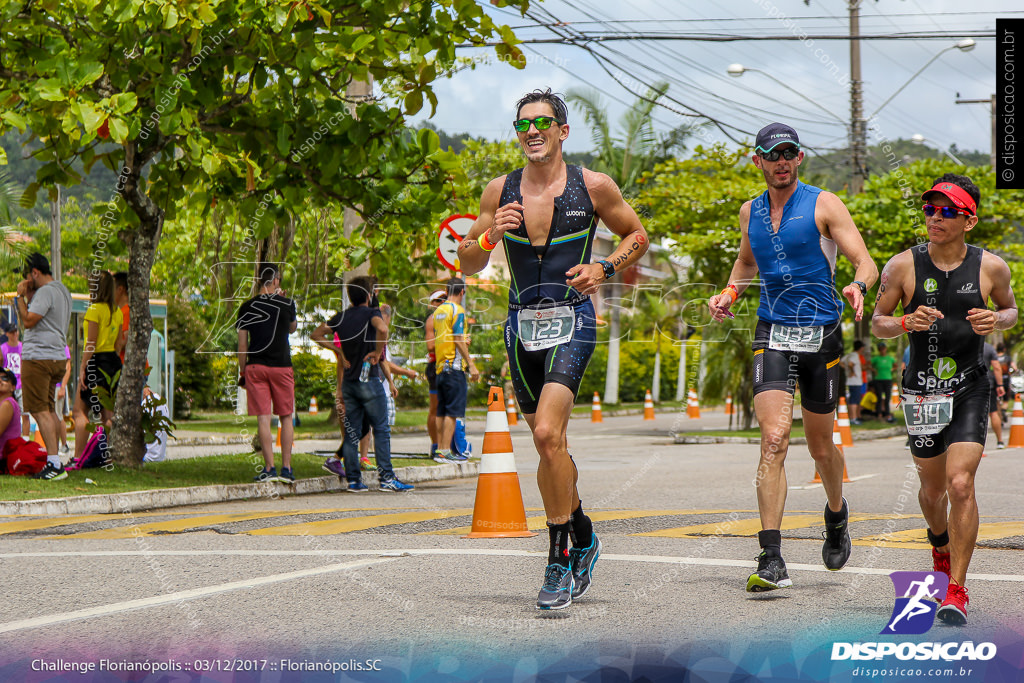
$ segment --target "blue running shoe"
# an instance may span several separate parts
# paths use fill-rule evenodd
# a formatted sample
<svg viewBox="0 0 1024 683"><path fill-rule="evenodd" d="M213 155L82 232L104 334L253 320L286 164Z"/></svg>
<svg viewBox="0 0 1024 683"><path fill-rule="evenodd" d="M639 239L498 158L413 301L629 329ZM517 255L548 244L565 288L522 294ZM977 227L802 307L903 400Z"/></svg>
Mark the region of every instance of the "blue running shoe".
<svg viewBox="0 0 1024 683"><path fill-rule="evenodd" d="M380 490L385 491L401 492L410 491L416 488L412 485L406 484L396 478L392 478L385 481L380 484Z"/></svg>
<svg viewBox="0 0 1024 683"><path fill-rule="evenodd" d="M356 493L368 491L368 487L360 481L356 482L350 482L347 489L349 493L350 492Z"/></svg>
<svg viewBox="0 0 1024 683"><path fill-rule="evenodd" d="M572 593L572 600L580 599L590 588L592 570L602 551L603 546L595 533L592 538L592 543L586 548L570 548L570 565L574 580L574 587Z"/></svg>
<svg viewBox="0 0 1024 683"><path fill-rule="evenodd" d="M538 595L537 608L543 610L556 610L568 607L572 602L572 593L574 585L573 578L573 573L569 567L554 563L546 567L544 583Z"/></svg>

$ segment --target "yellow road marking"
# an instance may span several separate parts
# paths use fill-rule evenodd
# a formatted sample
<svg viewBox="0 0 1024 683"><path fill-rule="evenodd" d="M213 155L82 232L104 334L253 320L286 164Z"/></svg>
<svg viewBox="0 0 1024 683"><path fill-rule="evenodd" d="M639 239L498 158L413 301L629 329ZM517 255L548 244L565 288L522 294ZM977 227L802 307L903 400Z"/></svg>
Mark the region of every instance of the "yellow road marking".
<svg viewBox="0 0 1024 683"><path fill-rule="evenodd" d="M280 535L284 536L303 535L315 536L340 534L366 530L373 528L442 519L470 514L473 510L467 508L443 511L413 512L367 516L342 519L309 522L254 530L246 533L253 535Z"/></svg>
<svg viewBox="0 0 1024 683"><path fill-rule="evenodd" d="M699 510L695 511L669 510L642 511L636 510L602 511L587 511L587 515L593 521L623 520L657 516L671 516L701 514L718 514L732 512L728 510ZM421 535L461 535L469 533L472 527L466 526L449 529L426 532L421 532ZM528 530L537 531L546 528L546 516L538 516L526 517Z"/></svg>
<svg viewBox="0 0 1024 683"><path fill-rule="evenodd" d="M926 531L923 527L919 528L879 535L860 538L854 541L854 545L876 545L880 547L929 549L931 547L927 540ZM998 522L983 523L979 525L978 541L990 541L1024 534L1024 522L1016 521Z"/></svg>
<svg viewBox="0 0 1024 683"><path fill-rule="evenodd" d="M291 516L290 512L263 512L259 513L237 513L199 516L144 524L134 524L98 530L51 537L46 538L77 539L117 539L130 538L136 536L148 536L158 532L176 533L196 528L228 523L286 516Z"/></svg>
<svg viewBox="0 0 1024 683"><path fill-rule="evenodd" d="M645 536L683 538L698 538L714 535L743 536L754 536L761 530L760 517L734 521L727 519L711 523L648 532L634 535ZM824 527L823 514L785 515L780 530L789 530L819 526ZM865 513L850 514L850 523L872 520L891 519L895 516ZM917 515L895 515L899 519L918 517Z"/></svg>
<svg viewBox="0 0 1024 683"><path fill-rule="evenodd" d="M8 534L67 525L126 519L124 515L116 513L39 518L0 523L0 535ZM166 513L133 513L136 517L160 515Z"/></svg>

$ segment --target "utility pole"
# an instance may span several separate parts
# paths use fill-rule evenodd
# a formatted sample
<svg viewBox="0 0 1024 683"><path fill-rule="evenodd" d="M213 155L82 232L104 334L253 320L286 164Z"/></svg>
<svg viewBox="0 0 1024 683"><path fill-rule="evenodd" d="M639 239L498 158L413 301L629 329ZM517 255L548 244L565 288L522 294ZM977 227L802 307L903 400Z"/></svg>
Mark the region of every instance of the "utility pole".
<svg viewBox="0 0 1024 683"><path fill-rule="evenodd" d="M990 99L962 99L958 97L955 101L956 104L989 104L991 113L991 150L990 159L992 168L996 169L996 96L994 93Z"/></svg>
<svg viewBox="0 0 1024 683"><path fill-rule="evenodd" d="M356 102L365 102L371 100L373 90L372 77L368 76L368 81L351 81L346 90L346 96L354 116ZM350 239L352 235L363 223L359 213L353 207L345 207L343 211L343 234L346 239ZM343 274L343 281L353 276L369 274L369 262L365 261L358 266ZM342 285L342 309L348 306L347 289Z"/></svg>
<svg viewBox="0 0 1024 683"><path fill-rule="evenodd" d="M850 186L850 193L855 195L862 192L866 175L866 132L863 117L863 98L861 70L859 15L860 0L849 0L848 4L849 10L851 81L850 91L851 95L851 113L850 144L852 171Z"/></svg>
<svg viewBox="0 0 1024 683"><path fill-rule="evenodd" d="M60 203L61 199L60 186L55 187L56 194L56 198L51 201L50 240L50 261L53 277L59 282L62 278L61 239L61 210Z"/></svg>

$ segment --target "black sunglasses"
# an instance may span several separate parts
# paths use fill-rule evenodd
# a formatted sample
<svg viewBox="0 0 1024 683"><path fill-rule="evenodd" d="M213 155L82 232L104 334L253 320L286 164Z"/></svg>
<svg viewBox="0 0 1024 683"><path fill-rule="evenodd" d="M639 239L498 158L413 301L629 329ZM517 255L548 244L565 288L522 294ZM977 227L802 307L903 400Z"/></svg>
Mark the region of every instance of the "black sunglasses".
<svg viewBox="0 0 1024 683"><path fill-rule="evenodd" d="M540 116L533 119L529 119L525 118L514 121L513 125L516 131L523 133L527 132L532 124L540 131L549 129L554 122L562 126L562 122L555 118L550 116Z"/></svg>
<svg viewBox="0 0 1024 683"><path fill-rule="evenodd" d="M798 147L790 147L781 151L777 150L767 151L759 150L759 156L763 159L770 162L774 162L778 160L780 156L786 160L791 160L797 157L800 151Z"/></svg>

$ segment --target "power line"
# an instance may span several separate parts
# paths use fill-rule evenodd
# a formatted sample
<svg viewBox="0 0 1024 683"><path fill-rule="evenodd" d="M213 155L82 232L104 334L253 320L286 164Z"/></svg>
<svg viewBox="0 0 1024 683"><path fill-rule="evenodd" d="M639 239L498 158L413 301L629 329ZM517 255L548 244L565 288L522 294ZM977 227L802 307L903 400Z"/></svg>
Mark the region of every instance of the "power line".
<svg viewBox="0 0 1024 683"><path fill-rule="evenodd" d="M580 32L576 39L594 43L601 43L615 41L664 41L727 42L760 41L833 41L918 40L947 40L955 38L995 38L995 32L988 30L973 31L941 32L904 32L889 34L863 34L856 36L831 34L813 35L794 35L790 34L759 36L745 35L732 35L705 33L645 32L601 34ZM565 42L565 38L528 38L518 41L522 44L548 44ZM504 41L489 41L481 43L456 45L456 48L489 47L504 45ZM550 30L554 30L555 26L544 26ZM560 21L561 27L569 25Z"/></svg>

